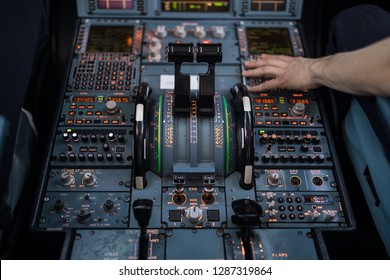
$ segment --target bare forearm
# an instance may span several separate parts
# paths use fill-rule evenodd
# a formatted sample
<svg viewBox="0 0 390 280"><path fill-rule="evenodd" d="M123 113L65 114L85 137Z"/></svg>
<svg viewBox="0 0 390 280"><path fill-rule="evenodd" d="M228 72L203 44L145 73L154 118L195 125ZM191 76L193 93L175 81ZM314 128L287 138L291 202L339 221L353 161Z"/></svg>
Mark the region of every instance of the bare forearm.
<svg viewBox="0 0 390 280"><path fill-rule="evenodd" d="M310 74L315 82L322 85L344 92L356 95L373 95L390 96L390 38L384 40L357 51L342 53L318 59L315 60L310 69Z"/></svg>

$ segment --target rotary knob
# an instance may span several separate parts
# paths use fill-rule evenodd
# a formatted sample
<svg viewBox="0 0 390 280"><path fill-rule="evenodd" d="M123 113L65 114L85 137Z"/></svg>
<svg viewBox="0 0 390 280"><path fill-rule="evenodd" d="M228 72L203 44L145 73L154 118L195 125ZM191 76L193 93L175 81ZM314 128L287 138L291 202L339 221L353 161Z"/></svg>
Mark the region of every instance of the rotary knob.
<svg viewBox="0 0 390 280"><path fill-rule="evenodd" d="M113 115L117 114L119 111L119 109L116 102L113 100L108 100L110 101L106 102L106 110L108 114Z"/></svg>
<svg viewBox="0 0 390 280"><path fill-rule="evenodd" d="M68 173L64 172L61 174L60 183L63 186L69 186L73 184L74 184L75 180L74 176Z"/></svg>
<svg viewBox="0 0 390 280"><path fill-rule="evenodd" d="M179 38L185 38L187 34L187 33L184 26L180 25L176 26L174 33L175 36Z"/></svg>
<svg viewBox="0 0 390 280"><path fill-rule="evenodd" d="M65 206L63 201L59 199L55 201L54 208L55 212L57 212L57 213L62 211L63 210Z"/></svg>
<svg viewBox="0 0 390 280"><path fill-rule="evenodd" d="M158 25L155 32L155 36L159 37L160 38L165 38L167 36L167 32L166 27L165 25Z"/></svg>
<svg viewBox="0 0 390 280"><path fill-rule="evenodd" d="M220 39L224 38L226 34L225 29L223 26L214 26L212 29L212 33L214 37Z"/></svg>
<svg viewBox="0 0 390 280"><path fill-rule="evenodd" d="M273 172L268 175L266 179L267 183L271 186L278 186L280 183L280 177L279 173L275 172Z"/></svg>
<svg viewBox="0 0 390 280"><path fill-rule="evenodd" d="M64 142L69 142L70 141L70 137L68 133L64 132L66 133L63 133L62 135Z"/></svg>
<svg viewBox="0 0 390 280"><path fill-rule="evenodd" d="M199 38L200 39L204 38L206 36L206 32L204 28L204 26L196 26L195 32L194 33L195 37Z"/></svg>
<svg viewBox="0 0 390 280"><path fill-rule="evenodd" d="M190 207L185 210L186 216L186 217L191 223L195 224L199 223L202 219L203 214L201 209L197 206L195 205L191 207Z"/></svg>
<svg viewBox="0 0 390 280"><path fill-rule="evenodd" d="M81 209L77 215L77 218L80 223L86 223L91 217L91 213L89 211L82 209L82 211Z"/></svg>
<svg viewBox="0 0 390 280"><path fill-rule="evenodd" d="M303 117L305 113L305 105L303 103L299 102L298 101L295 105L294 103L293 109L292 107L291 112L292 116L299 118L297 117Z"/></svg>
<svg viewBox="0 0 390 280"><path fill-rule="evenodd" d="M104 204L103 207L105 212L108 213L112 213L114 212L116 208L115 204L111 199L107 199Z"/></svg>
<svg viewBox="0 0 390 280"><path fill-rule="evenodd" d="M87 172L86 174L85 172L83 179L82 178L82 183L86 186L92 186L96 184L97 180L96 176L91 173Z"/></svg>

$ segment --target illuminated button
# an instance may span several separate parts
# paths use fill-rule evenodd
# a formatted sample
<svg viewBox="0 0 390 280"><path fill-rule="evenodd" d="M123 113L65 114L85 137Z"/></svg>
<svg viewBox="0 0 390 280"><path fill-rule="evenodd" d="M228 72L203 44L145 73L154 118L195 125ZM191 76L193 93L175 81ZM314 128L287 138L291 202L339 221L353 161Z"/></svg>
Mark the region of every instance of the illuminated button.
<svg viewBox="0 0 390 280"><path fill-rule="evenodd" d="M257 121L257 125L263 125L263 121Z"/></svg>
<svg viewBox="0 0 390 280"><path fill-rule="evenodd" d="M102 115L102 112L100 111L95 111L95 115Z"/></svg>
<svg viewBox="0 0 390 280"><path fill-rule="evenodd" d="M103 120L103 124L109 124L111 122L108 120Z"/></svg>
<svg viewBox="0 0 390 280"><path fill-rule="evenodd" d="M114 124L119 124L119 121L117 120L112 120L111 123Z"/></svg>
<svg viewBox="0 0 390 280"><path fill-rule="evenodd" d="M87 107L84 105L79 105L79 107L77 108L81 109L85 109Z"/></svg>
<svg viewBox="0 0 390 280"><path fill-rule="evenodd" d="M289 115L286 113L281 113L281 117L287 117Z"/></svg>
<svg viewBox="0 0 390 280"><path fill-rule="evenodd" d="M276 121L275 120L274 125L280 125L281 124L280 121Z"/></svg>
<svg viewBox="0 0 390 280"><path fill-rule="evenodd" d="M76 119L76 124L82 124L83 122L83 120L79 120L81 119L77 120Z"/></svg>
<svg viewBox="0 0 390 280"><path fill-rule="evenodd" d="M266 121L265 124L268 125L272 125L272 121Z"/></svg>
<svg viewBox="0 0 390 280"><path fill-rule="evenodd" d="M67 114L71 115L75 115L75 111L69 111L69 113Z"/></svg>
<svg viewBox="0 0 390 280"><path fill-rule="evenodd" d="M67 121L66 119L66 124L72 124L75 122L73 120L69 119Z"/></svg>
<svg viewBox="0 0 390 280"><path fill-rule="evenodd" d="M291 124L294 125L298 125L298 122L296 121L292 121Z"/></svg>
<svg viewBox="0 0 390 280"><path fill-rule="evenodd" d="M94 105L89 105L88 104L87 109L94 109Z"/></svg>
<svg viewBox="0 0 390 280"><path fill-rule="evenodd" d="M260 117L262 116L262 113L261 112L257 112L256 111L255 116Z"/></svg>
<svg viewBox="0 0 390 280"><path fill-rule="evenodd" d="M273 115L271 116L275 117L279 117L279 113L275 112L271 114Z"/></svg>
<svg viewBox="0 0 390 280"><path fill-rule="evenodd" d="M280 104L284 104L286 102L285 98L281 97L280 98L279 96L278 101Z"/></svg>
<svg viewBox="0 0 390 280"><path fill-rule="evenodd" d="M280 109L276 106L274 106L270 109L273 111L276 111Z"/></svg>
<svg viewBox="0 0 390 280"><path fill-rule="evenodd" d="M261 106L255 106L254 109L257 110L261 110Z"/></svg>
<svg viewBox="0 0 390 280"><path fill-rule="evenodd" d="M77 109L77 106L75 105L70 105L69 108L72 109Z"/></svg>
<svg viewBox="0 0 390 280"><path fill-rule="evenodd" d="M300 121L300 125L307 125L307 122L305 121Z"/></svg>
<svg viewBox="0 0 390 280"><path fill-rule="evenodd" d="M92 120L85 120L85 124L91 124L92 122Z"/></svg>
<svg viewBox="0 0 390 280"><path fill-rule="evenodd" d="M268 111L271 109L267 106L265 106L264 105L263 110Z"/></svg>

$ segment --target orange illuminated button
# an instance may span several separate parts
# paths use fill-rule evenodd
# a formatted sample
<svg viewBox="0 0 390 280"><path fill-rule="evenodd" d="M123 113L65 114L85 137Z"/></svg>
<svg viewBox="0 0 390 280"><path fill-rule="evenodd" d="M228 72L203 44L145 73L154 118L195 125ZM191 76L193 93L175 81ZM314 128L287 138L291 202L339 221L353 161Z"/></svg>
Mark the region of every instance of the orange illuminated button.
<svg viewBox="0 0 390 280"><path fill-rule="evenodd" d="M97 111L96 110L95 115L102 115L102 112L101 111Z"/></svg>
<svg viewBox="0 0 390 280"><path fill-rule="evenodd" d="M262 116L262 113L261 112L257 112L256 111L255 116L260 117Z"/></svg>
<svg viewBox="0 0 390 280"><path fill-rule="evenodd" d="M83 122L83 120L76 120L76 124L82 124Z"/></svg>
<svg viewBox="0 0 390 280"><path fill-rule="evenodd" d="M69 111L69 115L75 115L75 111Z"/></svg>
<svg viewBox="0 0 390 280"><path fill-rule="evenodd" d="M93 115L93 111L88 111L87 110L86 115L90 116Z"/></svg>
<svg viewBox="0 0 390 280"><path fill-rule="evenodd" d="M306 121L302 121L301 120L300 125L307 125L307 122Z"/></svg>
<svg viewBox="0 0 390 280"><path fill-rule="evenodd" d="M79 105L79 109L85 109L87 107L84 105Z"/></svg>
<svg viewBox="0 0 390 280"><path fill-rule="evenodd" d="M277 111L279 108L277 106L273 106L271 109L274 111Z"/></svg>
<svg viewBox="0 0 390 280"><path fill-rule="evenodd" d="M109 120L103 120L103 124L109 124L110 123Z"/></svg>
<svg viewBox="0 0 390 280"><path fill-rule="evenodd" d="M257 125L263 125L263 121L259 121L258 120Z"/></svg>
<svg viewBox="0 0 390 280"><path fill-rule="evenodd" d="M257 110L261 110L261 106L255 106L254 109Z"/></svg>
<svg viewBox="0 0 390 280"><path fill-rule="evenodd" d="M279 113L275 112L271 114L273 115L271 116L275 117L279 117Z"/></svg>
<svg viewBox="0 0 390 280"><path fill-rule="evenodd" d="M91 124L92 122L92 120L85 120L85 124Z"/></svg>
<svg viewBox="0 0 390 280"><path fill-rule="evenodd" d="M272 122L270 121L266 121L265 124L268 125L272 125Z"/></svg>
<svg viewBox="0 0 390 280"><path fill-rule="evenodd" d="M298 125L298 122L296 121L292 121L291 124L294 125Z"/></svg>
<svg viewBox="0 0 390 280"><path fill-rule="evenodd" d="M69 108L72 109L76 109L78 107L75 105L70 105Z"/></svg>
<svg viewBox="0 0 390 280"><path fill-rule="evenodd" d="M112 120L111 123L114 124L118 124L120 122L117 120Z"/></svg>
<svg viewBox="0 0 390 280"><path fill-rule="evenodd" d="M274 125L280 125L281 124L280 121L276 121L275 120Z"/></svg>
<svg viewBox="0 0 390 280"><path fill-rule="evenodd" d="M287 117L289 115L286 113L281 113L282 118L283 117Z"/></svg>
<svg viewBox="0 0 390 280"><path fill-rule="evenodd" d="M264 110L268 111L269 110L271 109L267 106L264 106L263 109Z"/></svg>
<svg viewBox="0 0 390 280"><path fill-rule="evenodd" d="M94 109L94 105L89 105L88 104L87 109Z"/></svg>
<svg viewBox="0 0 390 280"><path fill-rule="evenodd" d="M65 123L69 124L73 124L74 122L74 121L70 119L65 121L67 122Z"/></svg>

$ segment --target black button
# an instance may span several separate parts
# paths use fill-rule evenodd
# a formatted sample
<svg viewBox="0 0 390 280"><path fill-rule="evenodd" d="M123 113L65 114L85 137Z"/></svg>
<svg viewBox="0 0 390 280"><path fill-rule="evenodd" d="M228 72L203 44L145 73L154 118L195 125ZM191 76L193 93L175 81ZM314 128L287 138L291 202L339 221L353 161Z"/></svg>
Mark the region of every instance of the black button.
<svg viewBox="0 0 390 280"><path fill-rule="evenodd" d="M279 208L280 211L285 211L285 206L284 205L280 205Z"/></svg>
<svg viewBox="0 0 390 280"><path fill-rule="evenodd" d="M284 201L283 197L280 197L276 200L280 203L283 203Z"/></svg>
<svg viewBox="0 0 390 280"><path fill-rule="evenodd" d="M294 215L296 214L290 214L289 217L291 220L294 220L296 216Z"/></svg>
<svg viewBox="0 0 390 280"><path fill-rule="evenodd" d="M302 205L299 205L295 208L299 211L302 211L303 209Z"/></svg>
<svg viewBox="0 0 390 280"><path fill-rule="evenodd" d="M180 222L182 217L182 215L181 210L169 210L169 220L173 222Z"/></svg>
<svg viewBox="0 0 390 280"><path fill-rule="evenodd" d="M207 220L210 221L218 221L220 220L219 211L220 210L208 210L207 213Z"/></svg>
<svg viewBox="0 0 390 280"><path fill-rule="evenodd" d="M293 201L294 200L290 197L287 197L286 200L288 203L292 203Z"/></svg>
<svg viewBox="0 0 390 280"><path fill-rule="evenodd" d="M301 213L299 214L298 215L298 219L303 220L305 217L306 216L302 213Z"/></svg>
<svg viewBox="0 0 390 280"><path fill-rule="evenodd" d="M286 214L282 213L280 216L281 219L284 220L287 218Z"/></svg>
<svg viewBox="0 0 390 280"><path fill-rule="evenodd" d="M301 203L302 201L301 197L296 197L295 200L296 203Z"/></svg>
<svg viewBox="0 0 390 280"><path fill-rule="evenodd" d="M289 205L288 208L289 211L294 211L294 206L293 205Z"/></svg>

